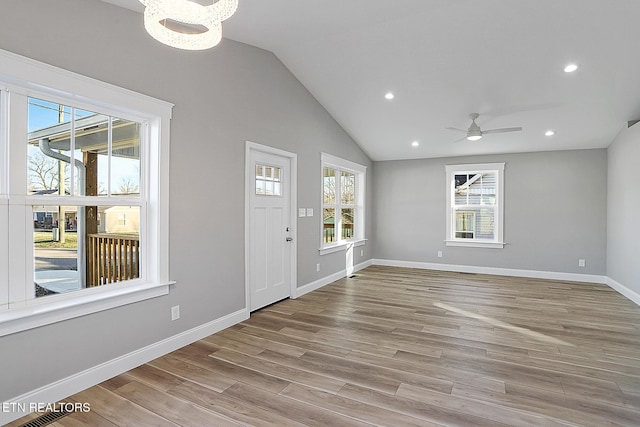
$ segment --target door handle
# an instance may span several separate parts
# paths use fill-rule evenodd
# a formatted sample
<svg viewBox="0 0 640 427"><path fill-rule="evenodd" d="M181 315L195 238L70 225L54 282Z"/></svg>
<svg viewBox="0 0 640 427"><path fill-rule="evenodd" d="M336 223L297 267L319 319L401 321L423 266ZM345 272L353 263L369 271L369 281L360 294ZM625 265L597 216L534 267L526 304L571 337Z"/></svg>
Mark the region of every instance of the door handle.
<svg viewBox="0 0 640 427"><path fill-rule="evenodd" d="M292 237L288 237L287 236L286 241L289 242L293 241L293 238Z"/></svg>

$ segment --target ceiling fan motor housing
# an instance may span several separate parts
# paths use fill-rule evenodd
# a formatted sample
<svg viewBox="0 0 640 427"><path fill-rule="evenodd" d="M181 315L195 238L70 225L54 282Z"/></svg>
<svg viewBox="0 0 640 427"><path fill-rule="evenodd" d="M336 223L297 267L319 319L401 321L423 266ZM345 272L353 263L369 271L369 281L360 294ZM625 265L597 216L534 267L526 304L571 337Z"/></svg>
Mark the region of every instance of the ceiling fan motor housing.
<svg viewBox="0 0 640 427"><path fill-rule="evenodd" d="M472 113L468 115L470 116L468 117L472 119L472 122L470 126L467 131L467 136L466 138L471 141L476 141L482 138L482 133L481 129L474 120L479 116L477 113Z"/></svg>

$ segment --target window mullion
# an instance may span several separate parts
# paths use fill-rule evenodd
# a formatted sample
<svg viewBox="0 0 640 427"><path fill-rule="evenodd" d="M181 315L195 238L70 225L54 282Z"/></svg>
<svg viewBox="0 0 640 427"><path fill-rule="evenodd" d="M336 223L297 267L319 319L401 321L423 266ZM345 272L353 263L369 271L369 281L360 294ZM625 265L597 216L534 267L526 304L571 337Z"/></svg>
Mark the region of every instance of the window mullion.
<svg viewBox="0 0 640 427"><path fill-rule="evenodd" d="M336 242L342 242L342 205L341 172L341 168L335 168L335 182L336 180L335 189L335 202L334 223L336 238Z"/></svg>
<svg viewBox="0 0 640 427"><path fill-rule="evenodd" d="M11 92L7 105L7 111L1 114L8 114L12 122L8 125L7 144L11 143L11 150L7 149L8 156L7 192L10 196L8 200L7 220L10 225L5 235L8 242L11 242L11 250L7 253L8 289L8 296L9 308L23 306L28 298L29 293L33 291L33 248L32 235L29 231L29 223L32 219L32 210L25 197L27 186L27 142L28 102L26 96Z"/></svg>
<svg viewBox="0 0 640 427"><path fill-rule="evenodd" d="M76 109L73 107L71 107L70 130L69 164L70 172L70 188L69 192L71 195L76 194L81 194L80 192L76 193L75 168L76 163L75 156L76 120L75 122L76 113ZM65 179L64 175L59 177L61 187ZM81 188L84 186L80 182L79 187ZM84 192L82 190L82 195Z"/></svg>
<svg viewBox="0 0 640 427"><path fill-rule="evenodd" d="M9 291L8 287L9 283L8 260L9 249L8 230L9 226L8 217L8 174L10 162L8 158L9 152L8 146L9 136L9 123L8 119L9 103L9 96L8 92L4 90L0 90L0 312L8 309Z"/></svg>
<svg viewBox="0 0 640 427"><path fill-rule="evenodd" d="M9 251L8 228L8 204L6 200L0 199L0 235L5 237L0 239L0 312L8 308L9 294L9 284L8 257ZM7 163L3 163L2 167Z"/></svg>
<svg viewBox="0 0 640 427"><path fill-rule="evenodd" d="M107 145L107 195L111 197L112 191L111 185L112 179L112 159L113 137L113 117L110 116L108 120L108 129L107 134L108 138Z"/></svg>

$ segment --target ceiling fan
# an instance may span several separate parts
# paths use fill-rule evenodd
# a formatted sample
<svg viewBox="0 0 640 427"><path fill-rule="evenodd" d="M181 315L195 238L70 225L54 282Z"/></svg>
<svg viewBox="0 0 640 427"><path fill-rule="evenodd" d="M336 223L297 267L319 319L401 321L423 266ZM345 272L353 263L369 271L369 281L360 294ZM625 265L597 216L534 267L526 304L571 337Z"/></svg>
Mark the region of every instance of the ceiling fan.
<svg viewBox="0 0 640 427"><path fill-rule="evenodd" d="M470 113L469 117L472 121L470 127L466 130L450 127L445 128L451 130L459 131L463 132L467 134L466 139L470 141L477 141L481 139L485 134L500 133L522 131L523 129L522 127L502 128L497 129L483 130L476 124L475 120L479 117L479 113Z"/></svg>

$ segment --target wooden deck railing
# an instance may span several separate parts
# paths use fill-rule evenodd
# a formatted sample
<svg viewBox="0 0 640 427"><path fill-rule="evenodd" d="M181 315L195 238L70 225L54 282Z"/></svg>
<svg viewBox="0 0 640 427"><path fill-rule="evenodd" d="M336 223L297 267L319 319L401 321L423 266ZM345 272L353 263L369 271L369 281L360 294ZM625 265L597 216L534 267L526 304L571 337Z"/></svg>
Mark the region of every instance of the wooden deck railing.
<svg viewBox="0 0 640 427"><path fill-rule="evenodd" d="M100 234L88 234L87 265L88 287L92 287L139 277L139 237L134 235Z"/></svg>

